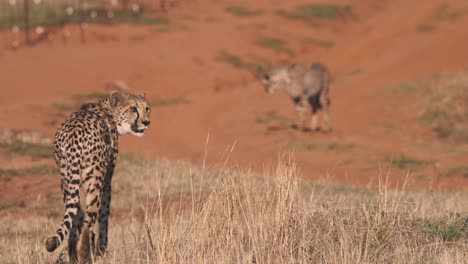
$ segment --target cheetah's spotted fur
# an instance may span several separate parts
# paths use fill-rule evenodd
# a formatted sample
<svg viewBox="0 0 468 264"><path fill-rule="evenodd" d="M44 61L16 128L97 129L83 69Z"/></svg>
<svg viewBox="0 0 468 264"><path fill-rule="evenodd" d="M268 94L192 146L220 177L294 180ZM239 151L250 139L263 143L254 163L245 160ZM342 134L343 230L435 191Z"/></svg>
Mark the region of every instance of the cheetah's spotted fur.
<svg viewBox="0 0 468 264"><path fill-rule="evenodd" d="M80 110L67 118L57 131L54 144L55 159L61 175L61 185L65 207L63 220L55 235L46 240L46 249L50 252L54 251L69 235L68 249L70 261L84 263L90 262L95 253L101 254L105 252L108 242L108 220L111 197L111 181L118 153L118 143L119 135L130 133L139 136L143 135L149 124L150 107L143 95L139 96L121 92L113 92L108 98L92 104L83 105ZM95 249L93 227L97 219L99 223L99 236L97 248ZM86 201L86 207L84 212L80 204L80 197ZM85 192L80 194L80 189Z"/></svg>

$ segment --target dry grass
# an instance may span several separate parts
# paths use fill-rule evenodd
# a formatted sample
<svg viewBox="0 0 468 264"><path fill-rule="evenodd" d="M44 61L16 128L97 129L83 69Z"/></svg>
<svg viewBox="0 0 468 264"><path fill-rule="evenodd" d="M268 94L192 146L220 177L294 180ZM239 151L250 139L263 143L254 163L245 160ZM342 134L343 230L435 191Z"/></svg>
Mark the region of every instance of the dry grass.
<svg viewBox="0 0 468 264"><path fill-rule="evenodd" d="M261 124L270 124L282 126L286 127L290 126L293 122L294 121L277 113L277 112L273 110L263 113L255 118L255 122Z"/></svg>
<svg viewBox="0 0 468 264"><path fill-rule="evenodd" d="M255 62L250 62L245 60L239 56L225 51L220 51L215 58L215 60L222 62L227 63L233 66L233 67L245 70L251 73L256 76L260 76L264 74L266 70L265 66L262 65Z"/></svg>
<svg viewBox="0 0 468 264"><path fill-rule="evenodd" d="M0 168L0 180L3 176L3 178L8 179L11 177L15 176L30 175L48 175L55 174L56 170L56 166L46 165L40 165L38 166L34 166L17 169L6 169Z"/></svg>
<svg viewBox="0 0 468 264"><path fill-rule="evenodd" d="M454 74L441 73L409 83L402 83L396 86L390 88L391 92L398 97L400 106L404 108L406 112L414 113L413 118L418 119L427 129L432 131L432 135L451 146L464 147L468 146L468 103L468 92L468 71L462 71Z"/></svg>
<svg viewBox="0 0 468 264"><path fill-rule="evenodd" d="M349 151L355 149L356 145L352 143L335 140L307 140L295 141L287 143L285 147L287 149L297 151Z"/></svg>
<svg viewBox="0 0 468 264"><path fill-rule="evenodd" d="M436 30L441 23L452 22L464 16L468 13L468 6L465 1L458 1L458 3L444 3L440 5L436 10L435 8L433 15L427 19L425 23L421 25L416 29L421 32L430 32Z"/></svg>
<svg viewBox="0 0 468 264"><path fill-rule="evenodd" d="M464 72L456 75L442 75L438 77L432 82L420 88L426 99L422 102L422 109L421 118L424 123L430 126L436 135L441 139L447 142L457 144L468 144L468 103L468 95L467 91L468 87L468 73Z"/></svg>
<svg viewBox="0 0 468 264"><path fill-rule="evenodd" d="M292 56L296 55L294 51L288 47L284 40L279 38L261 37L256 42L256 44L264 48L270 49L274 51L280 53L284 53Z"/></svg>
<svg viewBox="0 0 468 264"><path fill-rule="evenodd" d="M335 43L331 41L324 40L313 38L308 37L301 39L301 41L306 44L309 44L317 46L324 48L331 48L335 46Z"/></svg>
<svg viewBox="0 0 468 264"><path fill-rule="evenodd" d="M229 6L225 8L225 11L230 13L235 16L240 17L249 17L258 16L263 14L263 10L256 10L250 9L246 7L242 6Z"/></svg>
<svg viewBox="0 0 468 264"><path fill-rule="evenodd" d="M303 5L296 7L296 9L292 11L287 11L281 10L277 13L291 19L300 19L304 20L313 19L334 19L341 16L355 16L351 5L342 6L333 4L310 4L308 5Z"/></svg>
<svg viewBox="0 0 468 264"><path fill-rule="evenodd" d="M140 4L138 9L134 10L130 10L121 8L111 8L106 5L104 1L91 1L95 3L88 2L87 7L79 11L78 7L66 1L39 1L39 4L30 4L29 19L31 28L38 26L58 26L70 23L80 23L84 22L88 23L99 24L130 23L141 25L158 25L171 23L166 19L154 16L145 6ZM0 12L0 28L7 28L11 27L15 24L22 28L23 27L24 11L22 1L14 1L20 4L13 6L6 4L7 1L0 1L0 8L3 12ZM71 7L76 9L69 9L71 13L64 12Z"/></svg>
<svg viewBox="0 0 468 264"><path fill-rule="evenodd" d="M19 140L8 144L0 144L0 147L7 149L9 152L25 156L29 156L34 159L47 158L51 158L53 155L53 148L51 144L31 143L20 141Z"/></svg>
<svg viewBox="0 0 468 264"><path fill-rule="evenodd" d="M170 98L159 98L151 102L151 106L156 107L160 107L173 105L184 104L190 103L191 102L187 99L183 97L174 97Z"/></svg>
<svg viewBox="0 0 468 264"><path fill-rule="evenodd" d="M409 192L390 191L382 184L379 190L370 190L347 186L330 184L315 184L298 180L298 172L293 162L284 158L276 168L262 177L251 172L220 168L204 169L185 163L143 160L136 158L125 158L119 163L113 184L113 214L110 220L110 251L105 258L98 259L96 263L464 263L468 257L468 234L467 229L468 193ZM52 235L60 220L46 218L44 213L32 208L29 212L40 216L16 218L8 215L0 218L0 263L49 263L58 259L66 259L63 245L54 255L46 253L43 243L48 235Z"/></svg>

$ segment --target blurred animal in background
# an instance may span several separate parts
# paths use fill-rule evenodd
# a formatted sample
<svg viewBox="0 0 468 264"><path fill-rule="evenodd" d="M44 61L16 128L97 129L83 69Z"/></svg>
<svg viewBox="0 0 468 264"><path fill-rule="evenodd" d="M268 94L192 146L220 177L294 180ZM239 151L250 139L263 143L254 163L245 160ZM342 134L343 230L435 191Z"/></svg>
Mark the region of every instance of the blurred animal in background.
<svg viewBox="0 0 468 264"><path fill-rule="evenodd" d="M320 129L325 132L330 131L329 122L329 109L330 105L329 90L329 86L330 74L326 67L320 63L316 63L309 66L295 64L285 67L278 67L270 69L263 77L262 82L266 91L272 94L277 90L284 90L293 101L295 105L298 119L298 128L301 130L306 130L304 123L306 117L307 103L311 105L312 115L310 127L312 131L319 130L317 114L318 110L323 110L322 123Z"/></svg>

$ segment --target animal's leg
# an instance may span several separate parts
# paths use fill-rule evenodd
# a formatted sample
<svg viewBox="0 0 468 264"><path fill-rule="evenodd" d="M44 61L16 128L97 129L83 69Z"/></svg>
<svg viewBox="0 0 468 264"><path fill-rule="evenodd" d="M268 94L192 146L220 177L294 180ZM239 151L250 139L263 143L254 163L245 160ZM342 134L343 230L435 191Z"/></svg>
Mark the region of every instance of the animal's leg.
<svg viewBox="0 0 468 264"><path fill-rule="evenodd" d="M105 253L108 243L108 220L110 211L111 195L111 180L113 172L113 167L104 182L100 211L99 209L99 238L97 252L98 254L102 255Z"/></svg>
<svg viewBox="0 0 468 264"><path fill-rule="evenodd" d="M308 100L312 110L311 127L310 127L312 131L313 131L317 130L318 126L318 121L317 112L320 108L320 105L317 96L312 96L308 98Z"/></svg>
<svg viewBox="0 0 468 264"><path fill-rule="evenodd" d="M83 225L84 217L84 213L81 207L79 205L77 215L74 220L73 223L68 243L68 247L69 259L70 263L78 263L77 245L79 237L80 237L81 229Z"/></svg>
<svg viewBox="0 0 468 264"><path fill-rule="evenodd" d="M94 256L94 249L95 245L94 242L94 238L93 227L96 221L98 212L100 207L103 177L103 173L95 169L94 169L87 173L84 183L86 191L86 209L85 216L82 227L80 237L78 244L78 252L80 263L87 263L91 262Z"/></svg>
<svg viewBox="0 0 468 264"><path fill-rule="evenodd" d="M322 129L324 132L328 132L330 131L329 122L329 113L330 99L326 96L325 95L320 97L320 104L323 109L322 122Z"/></svg>
<svg viewBox="0 0 468 264"><path fill-rule="evenodd" d="M317 110L314 108L312 112L311 123L311 130L314 131L318 129L318 121Z"/></svg>
<svg viewBox="0 0 468 264"><path fill-rule="evenodd" d="M295 102L297 116L298 122L298 129L300 130L304 130L304 124L306 112L306 109L305 104L301 98L294 98L294 102Z"/></svg>

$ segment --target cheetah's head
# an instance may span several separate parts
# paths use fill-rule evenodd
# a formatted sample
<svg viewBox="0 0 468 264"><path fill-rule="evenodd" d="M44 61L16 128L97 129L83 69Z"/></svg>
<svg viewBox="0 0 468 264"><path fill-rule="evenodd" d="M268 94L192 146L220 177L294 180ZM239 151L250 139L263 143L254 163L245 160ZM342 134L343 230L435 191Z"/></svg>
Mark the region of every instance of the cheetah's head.
<svg viewBox="0 0 468 264"><path fill-rule="evenodd" d="M151 111L149 103L146 100L144 95L140 95L138 96L123 92L116 91L110 94L109 100L117 127L118 133L121 135L125 134L130 133L137 136L142 136L150 124L149 116Z"/></svg>
<svg viewBox="0 0 468 264"><path fill-rule="evenodd" d="M289 79L287 73L282 69L273 69L263 76L262 81L263 86L266 92L273 94L276 90L281 89L285 85L288 83Z"/></svg>

